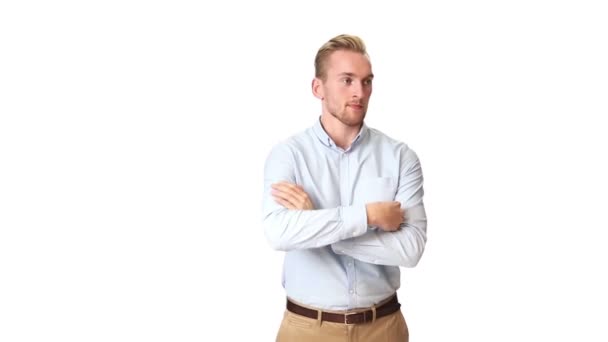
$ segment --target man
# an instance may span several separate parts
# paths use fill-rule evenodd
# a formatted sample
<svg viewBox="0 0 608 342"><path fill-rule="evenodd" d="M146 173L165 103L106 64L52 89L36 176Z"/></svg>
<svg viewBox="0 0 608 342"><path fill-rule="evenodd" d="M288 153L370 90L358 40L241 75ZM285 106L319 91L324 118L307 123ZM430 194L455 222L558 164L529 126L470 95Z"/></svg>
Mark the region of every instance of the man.
<svg viewBox="0 0 608 342"><path fill-rule="evenodd" d="M423 178L420 163L415 152L406 145L365 124L364 120L372 90L373 75L370 60L363 41L358 36L340 35L331 39L320 48L315 59L315 77L312 83L312 92L321 102L322 112L312 127L274 146L266 160L264 174L263 221L266 237L274 249L286 251L283 272L283 283L287 296L287 308L276 339L280 342L301 341L408 341L408 330L396 296L400 283L399 266L414 267L422 256L426 241L426 215L423 203Z"/></svg>

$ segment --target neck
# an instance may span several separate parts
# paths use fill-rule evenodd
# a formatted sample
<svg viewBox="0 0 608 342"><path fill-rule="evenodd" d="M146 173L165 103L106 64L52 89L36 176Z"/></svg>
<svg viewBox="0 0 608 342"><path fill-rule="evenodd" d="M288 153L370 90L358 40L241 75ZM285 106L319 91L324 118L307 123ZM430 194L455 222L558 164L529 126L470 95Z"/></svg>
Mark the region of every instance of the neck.
<svg viewBox="0 0 608 342"><path fill-rule="evenodd" d="M336 144L336 145L345 150L349 148L351 144L361 129L362 125L353 126L349 126L343 123L330 114L324 112L321 116L321 123L324 129L328 135Z"/></svg>

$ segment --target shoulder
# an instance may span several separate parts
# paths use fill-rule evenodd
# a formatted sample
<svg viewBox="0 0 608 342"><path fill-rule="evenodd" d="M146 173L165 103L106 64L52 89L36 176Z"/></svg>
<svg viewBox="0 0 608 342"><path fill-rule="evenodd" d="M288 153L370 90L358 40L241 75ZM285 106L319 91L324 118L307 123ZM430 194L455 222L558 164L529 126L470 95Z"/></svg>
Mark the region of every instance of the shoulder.
<svg viewBox="0 0 608 342"><path fill-rule="evenodd" d="M274 144L271 148L269 153L268 158L278 157L282 158L291 157L309 148L312 143L313 131L309 128L303 130L292 135L282 139Z"/></svg>
<svg viewBox="0 0 608 342"><path fill-rule="evenodd" d="M384 149L387 149L392 152L401 157L402 161L405 159L408 160L418 160L418 156L414 150L405 142L401 140L395 138L387 134L376 128L368 127L369 137L372 144L380 146Z"/></svg>

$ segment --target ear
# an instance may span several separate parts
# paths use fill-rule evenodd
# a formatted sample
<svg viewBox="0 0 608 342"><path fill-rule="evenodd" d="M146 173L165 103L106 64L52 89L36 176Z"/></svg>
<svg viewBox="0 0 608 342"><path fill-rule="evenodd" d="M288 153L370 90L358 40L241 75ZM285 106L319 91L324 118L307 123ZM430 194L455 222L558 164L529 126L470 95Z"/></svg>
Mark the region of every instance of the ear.
<svg viewBox="0 0 608 342"><path fill-rule="evenodd" d="M311 86L313 95L317 98L323 100L324 98L324 90L322 86L322 80L318 78L313 78Z"/></svg>

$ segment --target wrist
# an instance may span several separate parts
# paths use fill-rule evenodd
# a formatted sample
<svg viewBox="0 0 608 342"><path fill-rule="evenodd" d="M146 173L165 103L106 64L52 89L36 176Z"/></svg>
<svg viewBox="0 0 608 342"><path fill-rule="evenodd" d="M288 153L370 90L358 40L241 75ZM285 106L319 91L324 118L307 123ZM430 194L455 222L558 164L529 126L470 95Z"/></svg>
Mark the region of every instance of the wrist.
<svg viewBox="0 0 608 342"><path fill-rule="evenodd" d="M372 204L366 204L365 209L366 207L367 224L368 226L372 226L375 225L375 219L374 212Z"/></svg>

